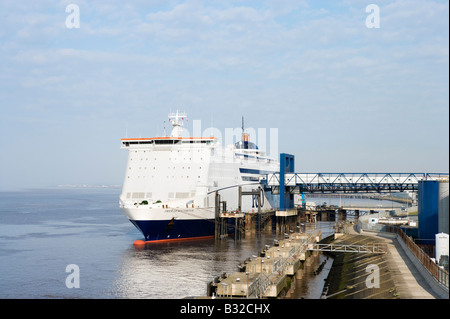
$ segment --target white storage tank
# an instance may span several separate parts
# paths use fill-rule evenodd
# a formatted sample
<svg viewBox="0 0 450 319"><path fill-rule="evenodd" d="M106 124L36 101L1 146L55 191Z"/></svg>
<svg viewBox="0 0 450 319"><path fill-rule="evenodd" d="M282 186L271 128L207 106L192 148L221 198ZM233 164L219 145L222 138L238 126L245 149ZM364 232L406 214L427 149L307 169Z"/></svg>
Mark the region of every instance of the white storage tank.
<svg viewBox="0 0 450 319"><path fill-rule="evenodd" d="M436 263L439 263L440 257L445 255L449 256L449 235L445 233L439 233L435 235L436 245L435 243L436 259Z"/></svg>

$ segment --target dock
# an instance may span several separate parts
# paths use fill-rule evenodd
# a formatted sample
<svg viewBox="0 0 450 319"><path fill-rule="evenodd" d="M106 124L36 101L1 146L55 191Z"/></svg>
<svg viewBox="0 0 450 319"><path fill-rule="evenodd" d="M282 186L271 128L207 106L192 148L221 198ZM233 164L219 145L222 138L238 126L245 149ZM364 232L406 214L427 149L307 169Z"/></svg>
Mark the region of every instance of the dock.
<svg viewBox="0 0 450 319"><path fill-rule="evenodd" d="M332 268L325 283L324 290L322 298L331 299L435 299L448 298L448 292L437 293L434 287L438 284L433 280L427 280L426 271L422 271L413 263L414 256L408 256L408 247L403 247L401 238L397 238L394 234L385 232L363 232L355 231L353 227L349 227L345 235L333 242L341 244L366 243L375 241L384 245L386 254L342 254L330 252L335 258ZM368 272L367 267L375 266L379 275L376 286L367 284Z"/></svg>
<svg viewBox="0 0 450 319"><path fill-rule="evenodd" d="M275 298L279 296L281 292L288 289L293 277L302 266L302 264L312 252L308 251L313 247L313 244L321 241L321 230L316 232L300 233L295 233L288 236L283 240L275 241L273 247L268 247L259 253L259 256L253 256L242 263L239 267L239 271L229 274L223 274L208 284L208 295L226 298Z"/></svg>

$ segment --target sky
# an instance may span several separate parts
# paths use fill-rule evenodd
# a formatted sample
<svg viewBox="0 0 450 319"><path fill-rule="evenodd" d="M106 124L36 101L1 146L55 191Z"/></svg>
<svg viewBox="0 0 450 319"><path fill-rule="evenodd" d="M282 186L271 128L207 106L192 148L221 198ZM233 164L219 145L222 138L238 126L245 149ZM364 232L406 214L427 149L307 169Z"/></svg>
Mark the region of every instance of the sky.
<svg viewBox="0 0 450 319"><path fill-rule="evenodd" d="M295 172L449 172L449 1L381 0L358 0L196 1L148 0L124 1L113 0L27 1L1 0L0 8L0 190L54 187L58 185L122 185L128 152L120 147L120 139L126 137L150 137L162 135L169 111L183 110L188 114L187 130L192 129L193 120L201 120L202 130L211 126L223 131L227 128L240 128L242 115L248 128L278 129L278 151L295 155ZM370 3L379 7L379 27L368 28L376 11L365 10ZM65 9L72 4L79 9L79 27L74 27L74 11Z"/></svg>

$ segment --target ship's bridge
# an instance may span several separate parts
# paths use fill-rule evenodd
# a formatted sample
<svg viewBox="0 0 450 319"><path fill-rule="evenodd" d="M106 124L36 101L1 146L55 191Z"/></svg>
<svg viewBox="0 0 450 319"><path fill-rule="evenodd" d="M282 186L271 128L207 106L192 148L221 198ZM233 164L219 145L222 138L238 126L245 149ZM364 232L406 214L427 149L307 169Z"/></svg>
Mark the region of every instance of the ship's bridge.
<svg viewBox="0 0 450 319"><path fill-rule="evenodd" d="M238 149L247 149L258 150L258 146L255 144L249 141L240 141L236 143L235 144L235 148Z"/></svg>
<svg viewBox="0 0 450 319"><path fill-rule="evenodd" d="M187 117L186 113L177 111L176 113L169 113L169 122L171 122L173 127L170 136L166 136L164 129L164 136L160 137L144 138L125 138L121 139L122 144L122 148L137 147L144 145L151 147L154 145L173 145L196 144L217 144L218 139L214 137L195 137L183 136L185 132L184 132L182 127L185 121L187 121Z"/></svg>
<svg viewBox="0 0 450 319"><path fill-rule="evenodd" d="M189 144L210 144L218 140L213 137L155 137L151 138L125 138L121 139L123 149L130 146L143 145L160 145Z"/></svg>
<svg viewBox="0 0 450 319"><path fill-rule="evenodd" d="M242 136L241 140L235 143L234 146L236 155L241 155L246 157L251 156L265 156L265 152L259 149L257 145L249 140L249 134L244 132L244 128L242 128L243 130Z"/></svg>

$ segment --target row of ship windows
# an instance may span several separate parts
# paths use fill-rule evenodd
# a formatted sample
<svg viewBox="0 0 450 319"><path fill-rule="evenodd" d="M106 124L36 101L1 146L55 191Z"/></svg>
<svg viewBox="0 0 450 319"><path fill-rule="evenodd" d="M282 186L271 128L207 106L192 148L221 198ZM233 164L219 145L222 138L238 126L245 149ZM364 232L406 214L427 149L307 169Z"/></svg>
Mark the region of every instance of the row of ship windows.
<svg viewBox="0 0 450 319"><path fill-rule="evenodd" d="M147 176L143 175L145 176L136 176L138 179L142 177L142 178L146 178ZM167 179L172 178L172 179L176 177L174 176L166 176ZM191 177L188 175L186 175L186 178L188 179ZM183 178L183 176L175 176L178 178ZM200 174L197 178L198 179L202 178L201 177ZM160 179L161 177L162 176L157 176L156 178ZM155 178L155 176L151 176L152 179ZM130 177L128 174L127 178L129 179Z"/></svg>
<svg viewBox="0 0 450 319"><path fill-rule="evenodd" d="M190 165L189 167L188 165L187 169L191 169ZM174 165L173 167L174 171L176 168ZM181 169L185 170L183 169L185 169L184 165ZM133 168L130 166L129 169L130 170ZM154 166L153 169L154 170L157 168ZM200 167L199 165L199 169L202 169L201 165ZM142 168L143 167L139 167L140 171ZM170 165L168 168L169 169L171 169ZM147 169L147 167L144 167L144 169Z"/></svg>
<svg viewBox="0 0 450 319"><path fill-rule="evenodd" d="M181 150L182 153L183 151L183 153L190 152L194 152L193 150L187 149L185 150ZM135 150L134 153L139 153L141 152L146 153L146 150ZM170 151L170 153L174 153L176 151L172 150L174 151ZM177 153L181 153L180 152L180 150L178 150L177 149ZM197 150L197 153L201 152L199 151L201 150ZM150 153L155 151L148 151ZM237 154L240 155L242 154Z"/></svg>
<svg viewBox="0 0 450 319"><path fill-rule="evenodd" d="M126 196L127 199L144 199L146 198L151 199L152 197L152 192L146 192L148 193L142 192L128 192ZM170 192L168 193L168 197L169 199L178 198L176 199L183 198L193 197L195 196L195 192L190 193L188 192Z"/></svg>
<svg viewBox="0 0 450 319"><path fill-rule="evenodd" d="M168 139L170 140L160 140L140 141L133 141L131 142L127 141L123 142L124 146L143 144L210 144L213 142L210 140L191 140L187 141L175 140Z"/></svg>
<svg viewBox="0 0 450 319"><path fill-rule="evenodd" d="M193 152L192 150L182 150L182 153L188 153ZM135 153L142 152L137 150L135 150ZM146 151L145 150L141 151L144 153L146 153ZM177 150L177 153L180 153L180 150ZM200 150L197 150L197 153L200 153ZM173 153L176 151L172 151L169 153ZM151 152L150 150L149 152Z"/></svg>
<svg viewBox="0 0 450 319"><path fill-rule="evenodd" d="M186 159L188 158L183 158L183 161L192 161L192 158ZM203 159L204 158L200 157L200 161L203 161ZM180 159L173 158L175 159L173 160L177 160L180 161ZM140 158L141 161L145 160L143 159L145 158ZM144 159L147 161L150 159L146 158ZM134 160L132 159L134 158L130 158L130 161ZM155 161L158 159L154 158Z"/></svg>
<svg viewBox="0 0 450 319"><path fill-rule="evenodd" d="M132 198L133 199L137 199L152 198L152 192L147 193L141 192L133 192L135 193L128 192L126 198L128 199Z"/></svg>

